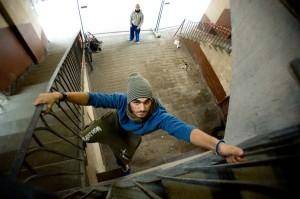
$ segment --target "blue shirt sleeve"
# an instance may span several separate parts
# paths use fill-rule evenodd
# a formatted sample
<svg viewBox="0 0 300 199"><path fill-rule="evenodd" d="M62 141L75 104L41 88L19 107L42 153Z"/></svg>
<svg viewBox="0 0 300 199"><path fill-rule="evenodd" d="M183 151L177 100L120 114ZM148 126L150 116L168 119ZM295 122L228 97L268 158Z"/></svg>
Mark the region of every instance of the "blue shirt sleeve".
<svg viewBox="0 0 300 199"><path fill-rule="evenodd" d="M126 104L126 95L122 93L95 93L91 92L90 94L89 92L89 98L88 105L95 106L93 107L111 108L117 109L121 107L125 101Z"/></svg>
<svg viewBox="0 0 300 199"><path fill-rule="evenodd" d="M191 132L195 127L184 122L180 120L174 116L168 113L164 113L162 117L163 117L160 123L160 128L164 130L170 134L171 135L181 140L185 140L186 142L190 142L190 136Z"/></svg>

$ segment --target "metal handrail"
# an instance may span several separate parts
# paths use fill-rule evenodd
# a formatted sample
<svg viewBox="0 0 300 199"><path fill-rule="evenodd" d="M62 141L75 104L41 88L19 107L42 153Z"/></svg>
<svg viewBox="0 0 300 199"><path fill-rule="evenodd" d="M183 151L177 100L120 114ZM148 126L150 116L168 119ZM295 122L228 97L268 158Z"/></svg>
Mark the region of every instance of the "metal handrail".
<svg viewBox="0 0 300 199"><path fill-rule="evenodd" d="M255 182L236 180L213 179L202 179L186 178L178 177L164 176L160 176L161 179L166 180L175 181L173 182L187 183L197 185L201 185L209 187L219 187L223 189L228 191L237 190L244 190L253 191L271 196L276 196L280 198L283 196L285 196L289 195L287 190L275 184L264 184Z"/></svg>
<svg viewBox="0 0 300 199"><path fill-rule="evenodd" d="M82 79L81 74L83 55L83 45L82 43L83 39L81 33L82 32L78 32L71 45L67 49L64 54L51 77L49 82L47 86L46 92L57 91L80 91L82 86L81 79ZM33 151L28 149L30 145L33 138L38 144L38 145L34 151L43 151L54 152L59 155L73 159L82 160L81 158L73 157L54 150L45 148L45 145L37 138L36 133L42 129L47 129L49 130L44 132L53 132L53 131L48 124L44 116L45 112L43 110L44 105L38 105L35 109L34 113L26 131L24 137L22 144L18 151L14 160L11 166L9 173L13 179L16 179L23 166L26 168L32 168L26 160L26 156L33 155ZM61 135L56 135L56 137L68 142L75 150L84 151L83 144L81 140L79 135L79 131L83 128L82 115L81 116L82 109L78 106L74 106L71 108L69 104L63 107L63 105L58 103L57 105L61 110L63 114L68 117L64 120L69 120L73 125L76 129L76 132L69 125L67 129L74 135L77 135L77 137L80 141L78 145L74 143L69 141L68 138L64 137ZM56 122L60 123L62 120L52 111L51 114ZM40 120L45 127L38 126ZM71 118L76 117L76 122ZM43 175L41 174L34 174L37 175ZM65 122L63 126L66 126ZM70 112L71 114L67 113Z"/></svg>
<svg viewBox="0 0 300 199"><path fill-rule="evenodd" d="M173 36L174 38L177 34L181 37L186 38L192 40L196 42L203 42L218 48L224 49L229 52L231 52L231 28L229 27L224 26L206 22L194 22L184 19L183 21Z"/></svg>

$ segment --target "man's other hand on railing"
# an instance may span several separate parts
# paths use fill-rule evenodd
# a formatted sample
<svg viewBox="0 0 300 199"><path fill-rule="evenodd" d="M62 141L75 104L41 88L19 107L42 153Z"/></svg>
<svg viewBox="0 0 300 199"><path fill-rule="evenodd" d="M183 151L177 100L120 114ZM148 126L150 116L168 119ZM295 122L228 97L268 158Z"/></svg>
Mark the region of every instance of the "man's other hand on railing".
<svg viewBox="0 0 300 199"><path fill-rule="evenodd" d="M220 143L219 147L218 148L218 154L224 158L228 163L235 163L245 161L244 152L242 149L233 145L231 145L224 143Z"/></svg>
<svg viewBox="0 0 300 199"><path fill-rule="evenodd" d="M57 102L59 102L59 100L63 98L63 94L59 92L54 92L50 93L43 93L39 94L39 95L35 100L33 104L36 106L42 104L46 104L47 106L46 112L52 111L51 110L53 105Z"/></svg>
<svg viewBox="0 0 300 199"><path fill-rule="evenodd" d="M46 104L47 106L46 112L49 112L54 104L60 101L66 101L70 102L74 104L83 105L87 105L89 97L88 93L82 92L51 92L49 93L41 93L35 100L33 104L35 105Z"/></svg>

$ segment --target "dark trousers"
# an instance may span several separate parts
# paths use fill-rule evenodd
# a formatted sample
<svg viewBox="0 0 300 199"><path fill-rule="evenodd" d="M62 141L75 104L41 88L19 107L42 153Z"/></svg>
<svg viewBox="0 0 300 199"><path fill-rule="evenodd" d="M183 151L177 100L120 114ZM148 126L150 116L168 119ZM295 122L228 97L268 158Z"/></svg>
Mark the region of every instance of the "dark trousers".
<svg viewBox="0 0 300 199"><path fill-rule="evenodd" d="M94 121L89 125L82 131L83 140L88 143L93 143L97 142L105 144L109 146L113 153L118 163L127 164L130 162L141 141L141 136L134 134L130 132L127 132L120 127L117 114L115 111L111 111L102 116L101 118Z"/></svg>
<svg viewBox="0 0 300 199"><path fill-rule="evenodd" d="M136 28L138 27L132 24L130 28L130 40L133 40L135 36L135 41L138 42L139 42L139 39L140 29Z"/></svg>

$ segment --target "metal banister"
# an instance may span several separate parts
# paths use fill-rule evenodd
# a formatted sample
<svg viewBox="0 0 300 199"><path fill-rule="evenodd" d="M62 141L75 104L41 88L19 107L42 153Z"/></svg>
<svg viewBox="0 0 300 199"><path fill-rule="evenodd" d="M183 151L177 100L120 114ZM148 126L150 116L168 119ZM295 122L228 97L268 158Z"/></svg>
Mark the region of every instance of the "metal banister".
<svg viewBox="0 0 300 199"><path fill-rule="evenodd" d="M69 104L60 102L64 104L56 103L55 107L58 113L51 111L50 115L54 116L49 119L64 126L66 131L69 131L70 135L76 135L75 138L80 141L75 143L60 135L58 131L54 131L46 120L44 110L43 112L44 105L38 105L35 110L30 122L26 130L21 146L17 152L15 158L10 167L9 174L13 179L16 179L23 166L28 169L29 168L34 169L26 160L27 155L34 155L31 151L45 151L45 144L37 138L39 137L35 134L44 130L43 133L51 133L57 136L54 137L69 143L69 146L74 147L74 150L78 150L84 153L83 143L79 135L80 131L83 127L82 111L80 106L70 106ZM84 49L83 51L83 40L80 30L72 42L72 43L67 49L62 57L49 81L45 92L58 91L70 92L75 91L80 91L82 87L82 76L81 74ZM55 154L70 158L71 156L62 152L59 152ZM38 145L31 148L29 148L33 138ZM57 114L62 114L65 119L61 119ZM56 150L48 149L46 151L50 152ZM38 125L43 123L44 127L38 126ZM74 159L82 160L82 158L76 158ZM67 125L68 121L72 125ZM37 175L44 176L41 174L34 174Z"/></svg>
<svg viewBox="0 0 300 199"><path fill-rule="evenodd" d="M231 28L220 25L214 24L215 23L201 22L193 22L185 19L181 24L174 35L172 36L174 37L177 35L184 38L192 40L196 42L203 42L213 46L219 48L223 49L230 53L231 51Z"/></svg>

